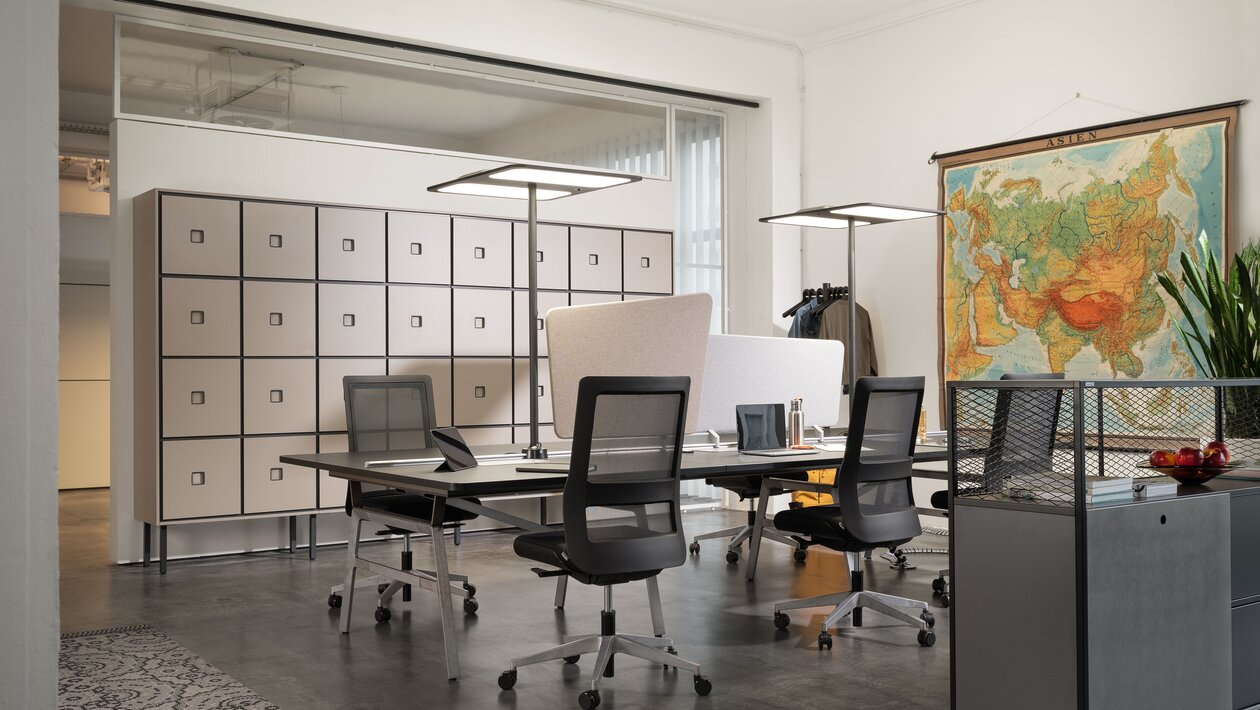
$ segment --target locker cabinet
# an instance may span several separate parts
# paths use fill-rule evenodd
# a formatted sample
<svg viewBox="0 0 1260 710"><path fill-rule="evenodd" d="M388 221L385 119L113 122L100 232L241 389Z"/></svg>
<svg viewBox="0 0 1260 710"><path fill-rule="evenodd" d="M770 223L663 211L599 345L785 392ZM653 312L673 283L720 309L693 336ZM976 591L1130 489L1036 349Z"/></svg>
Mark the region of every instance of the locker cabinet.
<svg viewBox="0 0 1260 710"><path fill-rule="evenodd" d="M385 277L385 213L381 211L356 209L320 207L317 211L318 229L318 278L329 280L382 282Z"/></svg>
<svg viewBox="0 0 1260 710"><path fill-rule="evenodd" d="M248 359L244 361L243 422L245 434L265 434L311 432L316 430L316 361L312 359L270 359Z"/></svg>
<svg viewBox="0 0 1260 710"><path fill-rule="evenodd" d="M622 242L620 230L583 227L571 227L570 232L570 287L575 290L621 292L622 288Z"/></svg>
<svg viewBox="0 0 1260 710"><path fill-rule="evenodd" d="M164 442L162 446L162 516L168 520L201 517L235 515L241 512L241 494L240 441L236 439L202 439Z"/></svg>
<svg viewBox="0 0 1260 710"><path fill-rule="evenodd" d="M245 201L242 210L243 277L315 279L316 228L315 210L313 206Z"/></svg>
<svg viewBox="0 0 1260 710"><path fill-rule="evenodd" d="M513 408L512 363L511 359L462 359L458 358L454 360L453 375L453 417L455 426L486 424L507 425L512 423Z"/></svg>
<svg viewBox="0 0 1260 710"><path fill-rule="evenodd" d="M160 200L161 248L161 272L168 274L236 276L240 274L240 202L236 200L166 195Z"/></svg>
<svg viewBox="0 0 1260 710"><path fill-rule="evenodd" d="M509 356L512 352L512 292L506 290L466 289L456 288L453 294L453 355L458 356Z"/></svg>
<svg viewBox="0 0 1260 710"><path fill-rule="evenodd" d="M513 295L514 320L513 325L513 354L517 356L529 357L529 334L528 291L515 291ZM538 331L538 353L540 357L547 355L547 343L545 326L547 314L552 308L569 306L569 293L538 292L538 319L533 325Z"/></svg>
<svg viewBox="0 0 1260 710"><path fill-rule="evenodd" d="M451 284L451 218L446 215L400 212L390 212L388 216L387 237L388 263L388 281L393 282L443 284Z"/></svg>
<svg viewBox="0 0 1260 710"><path fill-rule="evenodd" d="M243 510L244 514L314 509L316 505L316 471L308 468L279 463L278 458L284 454L314 451L317 437L311 436L245 438L243 446Z"/></svg>
<svg viewBox="0 0 1260 710"><path fill-rule="evenodd" d="M507 221L456 217L452 223L452 276L454 285L507 287L512 283L512 225Z"/></svg>
<svg viewBox="0 0 1260 710"><path fill-rule="evenodd" d="M384 285L356 284L332 284L320 283L318 289L318 352L320 356L379 356L385 352L385 319L386 293Z"/></svg>
<svg viewBox="0 0 1260 710"><path fill-rule="evenodd" d="M162 434L165 438L232 435L241 434L241 398L240 359L168 359L162 362Z"/></svg>
<svg viewBox="0 0 1260 710"><path fill-rule="evenodd" d="M672 235L668 233L654 232L624 231L623 236L624 259L623 272L624 291L631 292L665 294L672 293L673 270Z"/></svg>
<svg viewBox="0 0 1260 710"><path fill-rule="evenodd" d="M538 274L538 288L543 289L568 290L569 286L569 228L561 225L540 224L537 228L537 250L535 254ZM528 225L524 223L513 223L514 241L514 286L518 288L528 288Z"/></svg>
<svg viewBox="0 0 1260 710"><path fill-rule="evenodd" d="M168 356L227 356L240 354L240 283L235 280L168 278L162 281L162 354Z"/></svg>
<svg viewBox="0 0 1260 710"><path fill-rule="evenodd" d="M314 356L316 352L315 331L316 301L316 285L311 283L245 281L242 285L242 330L243 334L242 353L247 357L256 356Z"/></svg>
<svg viewBox="0 0 1260 710"><path fill-rule="evenodd" d="M449 356L451 352L452 314L451 289L444 287L389 285L388 290L389 321L388 326L388 354L392 356Z"/></svg>

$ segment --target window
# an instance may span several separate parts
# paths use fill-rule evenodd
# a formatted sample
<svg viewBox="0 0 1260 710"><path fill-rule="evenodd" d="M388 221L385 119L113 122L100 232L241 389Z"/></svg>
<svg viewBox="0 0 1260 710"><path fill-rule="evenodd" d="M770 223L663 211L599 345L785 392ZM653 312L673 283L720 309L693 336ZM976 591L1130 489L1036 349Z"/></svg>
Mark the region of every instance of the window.
<svg viewBox="0 0 1260 710"><path fill-rule="evenodd" d="M723 294L722 225L723 206L722 141L723 119L721 115L677 109L674 116L677 231L675 243L675 290L679 293L707 292L713 297L714 307L711 333L722 333Z"/></svg>

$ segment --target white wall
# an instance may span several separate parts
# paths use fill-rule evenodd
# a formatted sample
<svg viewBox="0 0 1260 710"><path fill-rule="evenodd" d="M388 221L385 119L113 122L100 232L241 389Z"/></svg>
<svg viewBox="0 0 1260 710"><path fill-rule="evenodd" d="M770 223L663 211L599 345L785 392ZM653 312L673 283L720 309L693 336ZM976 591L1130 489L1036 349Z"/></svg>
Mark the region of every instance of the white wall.
<svg viewBox="0 0 1260 710"><path fill-rule="evenodd" d="M1052 5L1028 1L986 0L807 52L805 63L806 100L803 205L868 201L936 207L938 168L926 162L933 152L963 149L999 141L1136 117L1135 113L1078 99L1042 120L1036 120L1080 92L1085 97L1147 115L1260 96L1260 53L1254 35L1260 24L1260 5L1249 0L1109 0L1061 0ZM881 374L928 376L927 401L930 428L938 428L937 234L932 220L858 230L858 299L872 312ZM1252 198L1260 156L1253 146L1260 131L1260 108L1254 105L1241 109L1234 191L1238 219L1235 243L1254 239L1260 226L1260 204ZM810 285L845 282L846 256L843 232L808 231L802 253L803 281Z"/></svg>
<svg viewBox="0 0 1260 710"><path fill-rule="evenodd" d="M58 248L56 168L57 144L57 5L43 0L10 0L5 2L0 31L0 90L6 98L0 105L0 136L4 143L5 165L0 174L0 214L4 215L5 233L0 238L0 364L0 483L5 490L0 497L0 595L6 606L0 620L0 708L51 708L57 703L58 601L56 467L57 288Z"/></svg>

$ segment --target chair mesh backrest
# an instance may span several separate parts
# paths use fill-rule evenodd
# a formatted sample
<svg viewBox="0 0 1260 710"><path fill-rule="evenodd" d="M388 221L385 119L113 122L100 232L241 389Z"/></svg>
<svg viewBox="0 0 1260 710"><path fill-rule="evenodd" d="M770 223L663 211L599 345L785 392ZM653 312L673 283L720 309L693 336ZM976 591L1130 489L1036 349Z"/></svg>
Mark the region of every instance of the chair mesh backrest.
<svg viewBox="0 0 1260 710"><path fill-rule="evenodd" d="M592 575L612 575L661 569L681 565L686 556L679 501L680 460L690 377L585 377L579 384L576 425L570 468L564 495L565 536L568 553L575 566Z"/></svg>
<svg viewBox="0 0 1260 710"><path fill-rule="evenodd" d="M1053 471L1053 454L1062 397L1062 389L1015 389L998 389L995 403L993 428L984 463L984 484L987 490L1000 490L1010 481L1029 475L1042 478ZM1063 373L1043 374L1019 374L1007 373L1000 380L1063 380Z"/></svg>
<svg viewBox="0 0 1260 710"><path fill-rule="evenodd" d="M924 378L863 377L855 385L854 405L845 447L845 457L836 478L836 498L847 530L860 540L876 545L911 538L922 533L911 490L911 482L915 439L923 394Z"/></svg>
<svg viewBox="0 0 1260 710"><path fill-rule="evenodd" d="M435 426L434 408L431 379L427 376L348 376L343 379L349 451L382 451L404 449L422 449L432 447L431 429Z"/></svg>

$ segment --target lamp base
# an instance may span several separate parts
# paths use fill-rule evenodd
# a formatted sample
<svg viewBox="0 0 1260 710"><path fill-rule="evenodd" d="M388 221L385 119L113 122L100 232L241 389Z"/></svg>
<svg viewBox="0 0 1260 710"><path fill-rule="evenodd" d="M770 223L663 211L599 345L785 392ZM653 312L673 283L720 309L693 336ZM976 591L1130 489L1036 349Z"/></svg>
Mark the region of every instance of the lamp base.
<svg viewBox="0 0 1260 710"><path fill-rule="evenodd" d="M548 450L540 444L534 444L529 447L521 450L527 459L544 459L548 458Z"/></svg>

